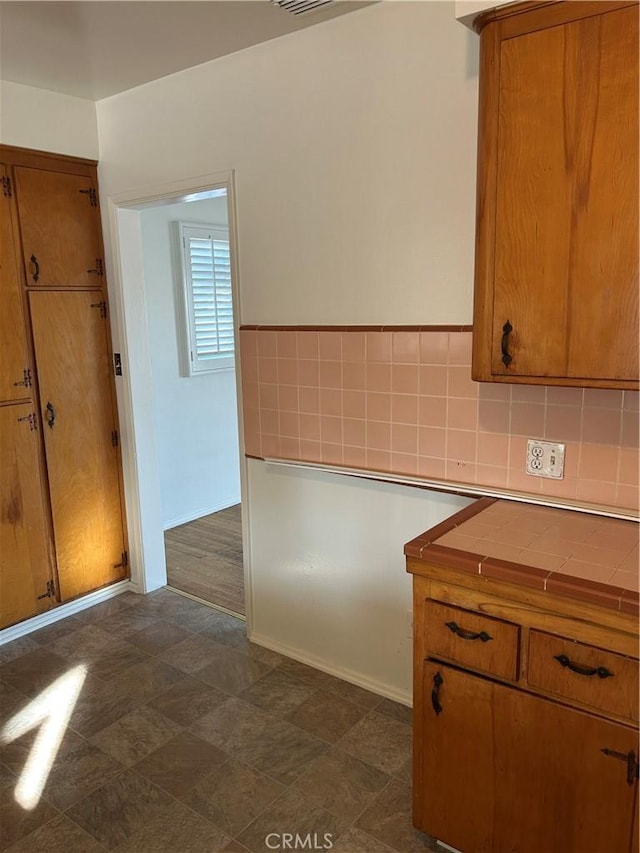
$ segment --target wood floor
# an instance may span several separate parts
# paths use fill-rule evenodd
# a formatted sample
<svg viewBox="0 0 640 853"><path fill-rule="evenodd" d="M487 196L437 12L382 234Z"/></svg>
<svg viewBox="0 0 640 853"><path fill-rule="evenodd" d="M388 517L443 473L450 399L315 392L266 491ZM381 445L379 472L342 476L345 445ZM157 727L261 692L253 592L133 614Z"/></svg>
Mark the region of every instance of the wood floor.
<svg viewBox="0 0 640 853"><path fill-rule="evenodd" d="M168 585L191 594L236 613L245 614L244 598L241 508L240 504L166 531L165 539Z"/></svg>

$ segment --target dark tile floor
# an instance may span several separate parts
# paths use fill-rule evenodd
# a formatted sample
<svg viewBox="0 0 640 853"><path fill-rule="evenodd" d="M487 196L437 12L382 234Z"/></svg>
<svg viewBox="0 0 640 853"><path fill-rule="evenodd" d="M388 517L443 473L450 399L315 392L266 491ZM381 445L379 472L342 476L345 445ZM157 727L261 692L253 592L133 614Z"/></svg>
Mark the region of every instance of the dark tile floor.
<svg viewBox="0 0 640 853"><path fill-rule="evenodd" d="M276 833L315 834L314 844L323 845L328 833L335 853L412 853L437 849L434 841L412 829L410 814L410 711L402 706L246 641L243 622L163 589L146 597L128 593L0 648L0 692L3 734L0 749L0 849L18 853L96 853L213 853L227 851L259 853L279 848ZM36 709L30 708L32 729L11 741L7 721L14 721L48 686L82 664L88 670L39 802L27 810L16 803L16 787L41 730Z"/></svg>

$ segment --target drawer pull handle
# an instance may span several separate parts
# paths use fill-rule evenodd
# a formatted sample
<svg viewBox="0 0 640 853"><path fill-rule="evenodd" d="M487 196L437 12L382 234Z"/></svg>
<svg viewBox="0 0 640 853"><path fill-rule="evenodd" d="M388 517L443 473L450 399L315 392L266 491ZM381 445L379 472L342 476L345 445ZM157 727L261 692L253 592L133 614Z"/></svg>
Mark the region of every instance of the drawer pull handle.
<svg viewBox="0 0 640 853"><path fill-rule="evenodd" d="M439 700L439 689L443 683L443 679L439 671L433 676L433 686L431 694L431 702L436 715L439 715L443 709Z"/></svg>
<svg viewBox="0 0 640 853"><path fill-rule="evenodd" d="M565 668L569 668L572 672L589 677L596 675L601 679L612 677L613 673L603 666L592 668L581 666L573 662L565 655L561 654L553 657Z"/></svg>
<svg viewBox="0 0 640 853"><path fill-rule="evenodd" d="M462 639L467 640L480 640L484 643L492 639L493 638L484 631L474 632L467 631L459 627L455 621L447 622L444 624L450 631Z"/></svg>

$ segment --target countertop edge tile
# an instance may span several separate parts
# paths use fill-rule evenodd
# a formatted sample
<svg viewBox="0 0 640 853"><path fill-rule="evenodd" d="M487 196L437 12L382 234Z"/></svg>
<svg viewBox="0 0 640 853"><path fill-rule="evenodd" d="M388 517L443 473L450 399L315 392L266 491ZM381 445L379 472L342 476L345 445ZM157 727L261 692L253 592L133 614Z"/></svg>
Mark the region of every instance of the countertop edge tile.
<svg viewBox="0 0 640 853"><path fill-rule="evenodd" d="M405 546L405 554L409 557L446 568L453 568L465 574L477 574L487 578L554 594L593 604L630 615L640 616L640 600L638 593L619 585L619 579L614 579L612 566L610 580L593 580L563 572L563 567L549 569L527 564L526 547L518 558L505 555L501 558L490 554L458 549L453 545L439 544L438 540L446 534L458 529L463 533L465 522L482 516L483 512L495 504L499 506L487 515L501 517L506 511L501 505L504 501L491 497L483 497L421 534ZM549 508L530 507L532 512L537 509L554 516L559 513L557 524L564 518L573 519L572 511ZM514 524L518 524L518 514L530 510L521 506L522 510L515 506L506 508L515 516ZM576 517L586 530L589 514L580 514ZM621 521L625 526L634 522ZM415 568L406 567L409 572L413 572Z"/></svg>
<svg viewBox="0 0 640 853"><path fill-rule="evenodd" d="M640 593L629 590L625 590L622 596L620 604L620 608L622 612L638 617L640 614Z"/></svg>
<svg viewBox="0 0 640 853"><path fill-rule="evenodd" d="M546 591L581 600L618 611L621 609L621 600L625 592L623 588L570 575L566 575L559 572L552 572L547 580Z"/></svg>
<svg viewBox="0 0 640 853"><path fill-rule="evenodd" d="M421 560L428 562L432 562L440 566L457 569L467 574L480 574L480 563L485 559L484 555L464 551L434 544L429 544L422 549Z"/></svg>
<svg viewBox="0 0 640 853"><path fill-rule="evenodd" d="M488 497L484 497L477 500L448 518L437 524L408 542L404 547L404 552L406 556L422 557L422 553L418 553L420 548L424 550L425 546L429 545L442 536L451 531L461 524L485 509L492 504L496 502L496 498Z"/></svg>
<svg viewBox="0 0 640 853"><path fill-rule="evenodd" d="M421 535L405 544L404 551L405 556L408 556L420 558L422 555L422 551L426 545L430 544L428 539Z"/></svg>
<svg viewBox="0 0 640 853"><path fill-rule="evenodd" d="M456 527L483 511L493 504L497 502L498 498L486 496L477 499L473 503L459 511L445 521L453 523L452 527Z"/></svg>
<svg viewBox="0 0 640 853"><path fill-rule="evenodd" d="M546 587L546 582L553 572L528 565L520 564L491 557L488 557L481 562L480 573L483 577L503 581L544 591Z"/></svg>

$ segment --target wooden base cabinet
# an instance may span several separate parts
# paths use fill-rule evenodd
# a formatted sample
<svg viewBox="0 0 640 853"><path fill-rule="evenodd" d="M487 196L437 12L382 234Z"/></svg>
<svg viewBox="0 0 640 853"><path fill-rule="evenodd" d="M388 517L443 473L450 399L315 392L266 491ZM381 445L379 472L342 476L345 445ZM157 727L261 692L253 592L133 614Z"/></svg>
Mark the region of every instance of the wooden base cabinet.
<svg viewBox="0 0 640 853"><path fill-rule="evenodd" d="M0 233L0 452L0 628L7 627L46 609L129 576L117 418L96 177L96 163L0 145L0 177L2 181Z"/></svg>
<svg viewBox="0 0 640 853"><path fill-rule="evenodd" d="M602 719L429 659L424 665L423 695L427 697L419 771L424 782L416 809L418 821L430 834L465 853L540 853L611 853L630 850L632 825L637 794L637 732L626 726Z"/></svg>
<svg viewBox="0 0 640 853"><path fill-rule="evenodd" d="M638 739L638 621L631 616L506 583L409 557L406 568L414 574L414 761L413 822L422 831L464 853L631 853L637 850L638 766L640 759Z"/></svg>

